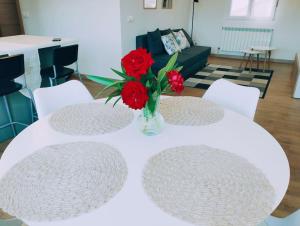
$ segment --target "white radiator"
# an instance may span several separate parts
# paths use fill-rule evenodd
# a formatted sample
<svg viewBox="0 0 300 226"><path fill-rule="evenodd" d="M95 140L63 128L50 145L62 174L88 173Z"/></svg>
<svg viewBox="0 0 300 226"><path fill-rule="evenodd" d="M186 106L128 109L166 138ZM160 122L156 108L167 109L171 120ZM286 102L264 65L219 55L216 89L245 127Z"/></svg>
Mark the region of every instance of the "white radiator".
<svg viewBox="0 0 300 226"><path fill-rule="evenodd" d="M224 51L236 51L234 52L240 51L251 48L253 46L270 46L271 44L273 33L273 29L253 28L230 27L229 27L222 27L222 37L221 50Z"/></svg>

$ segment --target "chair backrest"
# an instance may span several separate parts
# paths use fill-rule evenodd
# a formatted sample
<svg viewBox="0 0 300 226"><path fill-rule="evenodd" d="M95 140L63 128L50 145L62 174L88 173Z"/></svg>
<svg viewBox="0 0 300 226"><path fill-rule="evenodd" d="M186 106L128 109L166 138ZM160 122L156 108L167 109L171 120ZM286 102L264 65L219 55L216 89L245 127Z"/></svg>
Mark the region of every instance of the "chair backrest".
<svg viewBox="0 0 300 226"><path fill-rule="evenodd" d="M204 99L209 100L222 106L226 108L230 109L247 117L253 120L255 115L256 110L260 94L259 89L252 87L248 87L237 85L224 79L220 79L215 81L206 92L203 97Z"/></svg>
<svg viewBox="0 0 300 226"><path fill-rule="evenodd" d="M70 46L66 46L58 48L54 50L54 65L58 67L63 66L67 66L77 62L78 58L78 45L72 45Z"/></svg>
<svg viewBox="0 0 300 226"><path fill-rule="evenodd" d="M24 60L24 55L22 54L20 55L19 55L4 57L0 58L0 82L3 83L14 80L15 78L19 77L25 73Z"/></svg>
<svg viewBox="0 0 300 226"><path fill-rule="evenodd" d="M85 86L81 82L74 80L67 82L57 86L46 88L41 88L34 91L34 96L38 117L42 118L66 106L71 105L90 102L90 101L94 100L93 98Z"/></svg>
<svg viewBox="0 0 300 226"><path fill-rule="evenodd" d="M61 46L54 46L50 47L42 48L38 50L40 61L41 69L44 69L52 67L54 64L54 53L55 49L57 49Z"/></svg>

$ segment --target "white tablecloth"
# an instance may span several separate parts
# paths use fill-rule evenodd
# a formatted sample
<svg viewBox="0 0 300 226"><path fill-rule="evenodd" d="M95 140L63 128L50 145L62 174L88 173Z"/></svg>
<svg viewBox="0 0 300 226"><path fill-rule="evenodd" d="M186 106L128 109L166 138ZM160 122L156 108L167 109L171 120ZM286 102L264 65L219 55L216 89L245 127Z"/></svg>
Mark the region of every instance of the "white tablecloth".
<svg viewBox="0 0 300 226"><path fill-rule="evenodd" d="M165 129L161 134L152 137L148 137L139 132L136 120L127 127L117 132L104 135L92 136L70 136L54 131L49 124L49 117L40 120L26 129L13 140L4 153L0 162L0 178L12 167L17 163L37 150L49 145L81 141L91 141L105 143L114 147L122 153L128 166L128 177L124 187L118 195L105 205L97 210L79 217L63 221L47 222L25 222L31 226L79 226L83 225L96 226L118 226L122 225L129 226L191 226L191 224L170 216L159 209L149 198L145 193L141 180L144 168L150 158L165 149L185 145L205 145L219 149L228 151L244 158L263 172L274 188L275 192L275 200L274 209L277 207L283 198L288 188L290 171L287 158L283 150L279 144L268 132L258 125L247 118L228 110L225 110L225 115L223 119L217 123L206 126L195 126L197 127L167 125ZM139 115L136 111L135 118Z"/></svg>
<svg viewBox="0 0 300 226"><path fill-rule="evenodd" d="M23 76L15 80L21 84L26 85L32 92L36 89L40 87L42 81L40 73L40 61L38 51L38 49L43 48L59 45L63 46L78 43L76 40L68 39L63 39L59 42L53 42L53 37L34 36L26 35L20 35L14 36L4 37L0 38L0 55L8 54L9 55L24 54L25 60L25 73L23 78ZM20 92L27 97L30 98L30 96L27 90L21 90Z"/></svg>

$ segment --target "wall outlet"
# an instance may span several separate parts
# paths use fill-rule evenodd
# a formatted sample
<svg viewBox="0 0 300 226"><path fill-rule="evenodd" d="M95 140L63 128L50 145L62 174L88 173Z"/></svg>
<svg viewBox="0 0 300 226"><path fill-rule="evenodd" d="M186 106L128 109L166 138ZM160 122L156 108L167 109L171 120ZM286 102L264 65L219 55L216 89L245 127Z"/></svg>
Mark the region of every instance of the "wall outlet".
<svg viewBox="0 0 300 226"><path fill-rule="evenodd" d="M128 24L129 23L133 23L135 19L134 18L133 16L128 16L127 19Z"/></svg>
<svg viewBox="0 0 300 226"><path fill-rule="evenodd" d="M28 11L24 11L23 13L22 11L22 15L24 19L29 18L30 17L30 13Z"/></svg>

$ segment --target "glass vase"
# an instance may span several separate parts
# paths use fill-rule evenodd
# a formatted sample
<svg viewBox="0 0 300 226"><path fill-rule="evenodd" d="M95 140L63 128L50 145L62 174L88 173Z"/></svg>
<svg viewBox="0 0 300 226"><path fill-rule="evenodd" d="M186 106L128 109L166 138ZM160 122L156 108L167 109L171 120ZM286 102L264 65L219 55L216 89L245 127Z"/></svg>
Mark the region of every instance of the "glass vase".
<svg viewBox="0 0 300 226"><path fill-rule="evenodd" d="M148 136L154 136L160 134L164 128L165 124L164 119L160 113L159 111L160 107L160 97L157 97L154 104L154 110L152 106L152 109L149 103L147 103L145 107L141 112L140 116L138 118L138 122L140 131L144 134Z"/></svg>

